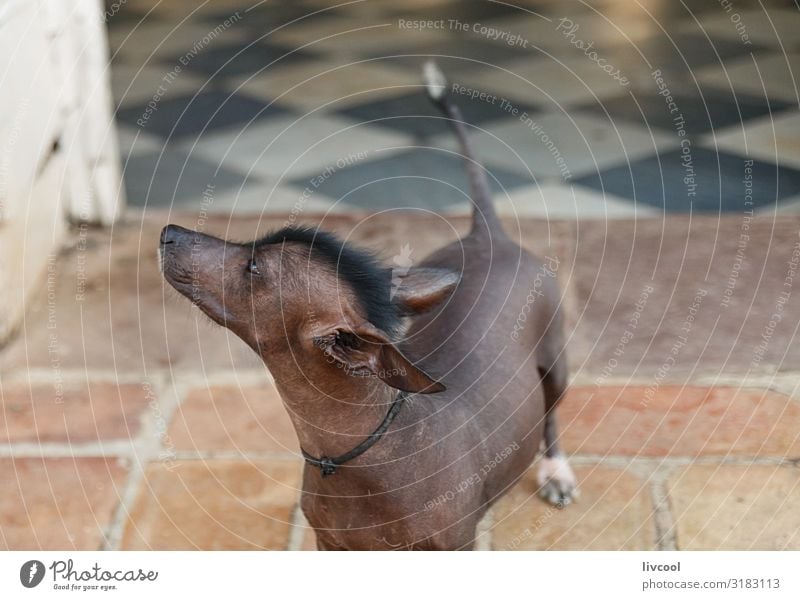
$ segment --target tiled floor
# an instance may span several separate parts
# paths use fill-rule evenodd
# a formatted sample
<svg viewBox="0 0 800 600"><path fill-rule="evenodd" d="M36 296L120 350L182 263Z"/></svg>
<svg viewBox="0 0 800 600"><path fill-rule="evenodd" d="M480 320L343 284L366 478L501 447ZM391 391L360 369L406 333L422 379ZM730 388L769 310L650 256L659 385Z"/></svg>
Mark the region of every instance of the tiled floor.
<svg viewBox="0 0 800 600"><path fill-rule="evenodd" d="M218 0L197 3L186 0L128 0L109 20L112 67L130 203L135 206L200 210L202 191L213 185L217 202L206 202L204 210L279 213L301 196L309 180L333 167L336 175L316 192L308 213L329 208L366 211L409 207L456 214L468 210L465 178L449 151L453 144L445 122L431 109L420 88L419 67L427 57L435 56L455 83L486 93L495 100L460 98L467 123L474 126L479 151L497 182L496 197L519 213L546 216L540 199L521 193L526 189L551 189L556 197L593 197L570 213L577 218L616 218L678 212L741 212L744 194L739 182L746 158L758 159L756 207L781 213L796 211L800 174L797 68L800 63L800 12L791 0L771 2L766 15L757 2L738 2L730 11L712 3L604 0L592 4L529 0L513 5L480 0L425 0L401 4L384 0L362 2ZM692 163L696 192L685 190L686 160ZM556 167L553 156L560 157L566 169Z"/></svg>
<svg viewBox="0 0 800 600"><path fill-rule="evenodd" d="M796 343L800 297L793 293L781 306L781 327L770 326L793 252L800 252L800 217L758 218L749 225L747 260L739 267L732 295L727 293L742 224L739 216L633 220L606 223L507 216L504 224L529 248L559 258L573 384L559 411L564 449L569 453L580 483L580 502L559 511L537 499L534 470L494 507L481 529L480 549L800 549L800 468L800 346ZM59 257L51 295L32 304L19 337L0 354L0 473L6 489L0 503L0 548L311 549L315 542L298 509L301 463L292 423L267 373L244 343L195 312L164 288L153 255L159 229L169 219L191 227L197 217L150 212L140 220L129 219L111 231L89 230L85 244ZM465 230L469 222L463 217L432 218L423 214L359 216L345 215L327 217L320 225L364 245L383 248L387 256L406 244L420 257ZM245 240L285 223L285 217L219 216L204 221L206 231ZM76 303L75 288L80 280L86 292ZM769 326L769 344L758 349Z"/></svg>

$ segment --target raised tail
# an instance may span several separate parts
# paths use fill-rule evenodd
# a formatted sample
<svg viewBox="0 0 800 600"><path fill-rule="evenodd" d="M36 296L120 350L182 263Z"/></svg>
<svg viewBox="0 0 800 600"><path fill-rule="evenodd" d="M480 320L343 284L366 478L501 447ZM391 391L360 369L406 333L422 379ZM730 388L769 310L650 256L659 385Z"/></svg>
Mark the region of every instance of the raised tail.
<svg viewBox="0 0 800 600"><path fill-rule="evenodd" d="M458 139L462 156L465 161L470 184L471 195L473 204L473 220L472 231L475 233L484 231L495 234L504 232L493 205L485 170L475 158L467 133L460 110L449 92L447 79L434 61L427 61L422 69L428 95L431 100L444 114L448 119Z"/></svg>

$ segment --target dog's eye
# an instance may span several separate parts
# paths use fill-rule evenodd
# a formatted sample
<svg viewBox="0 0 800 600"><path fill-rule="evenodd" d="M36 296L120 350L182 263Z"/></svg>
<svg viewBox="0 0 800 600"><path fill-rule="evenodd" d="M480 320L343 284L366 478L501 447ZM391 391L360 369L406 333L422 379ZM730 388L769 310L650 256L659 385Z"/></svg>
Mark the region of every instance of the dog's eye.
<svg viewBox="0 0 800 600"><path fill-rule="evenodd" d="M246 268L247 272L253 275L259 275L260 273L257 264L255 260L251 258L248 262Z"/></svg>
<svg viewBox="0 0 800 600"><path fill-rule="evenodd" d="M336 336L336 341L342 345L352 348L357 349L360 347L360 340L355 334L348 332L341 332Z"/></svg>

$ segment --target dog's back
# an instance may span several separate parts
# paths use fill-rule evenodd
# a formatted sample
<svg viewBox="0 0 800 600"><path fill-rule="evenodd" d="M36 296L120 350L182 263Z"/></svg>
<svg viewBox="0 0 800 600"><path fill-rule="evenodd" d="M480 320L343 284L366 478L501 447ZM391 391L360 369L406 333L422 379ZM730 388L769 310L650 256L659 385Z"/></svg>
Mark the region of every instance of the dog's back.
<svg viewBox="0 0 800 600"><path fill-rule="evenodd" d="M555 276L557 267L552 260L544 261L521 248L505 234L492 204L483 168L475 161L459 110L448 96L442 76L427 66L428 89L432 98L451 122L459 140L469 175L474 206L472 231L466 237L438 250L424 260L421 266L450 268L462 274L460 283L447 302L434 312L416 318L408 331L406 349L423 369L439 376L448 389L432 399L434 415L439 408L450 414L447 420L432 419L432 426L447 429L436 432L453 447L472 454L471 461L486 473L482 480L484 498L489 503L518 479L531 463L540 447L548 404L545 394L547 374L558 370L560 379L565 380L566 371L559 311L560 295Z"/></svg>

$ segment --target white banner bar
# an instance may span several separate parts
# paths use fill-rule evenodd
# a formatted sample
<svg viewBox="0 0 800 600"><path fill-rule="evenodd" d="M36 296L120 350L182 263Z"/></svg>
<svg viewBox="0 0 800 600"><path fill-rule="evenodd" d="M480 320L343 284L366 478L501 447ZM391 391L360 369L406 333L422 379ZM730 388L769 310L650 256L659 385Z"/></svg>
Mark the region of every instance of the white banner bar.
<svg viewBox="0 0 800 600"><path fill-rule="evenodd" d="M800 552L546 552L402 553L229 552L0 552L0 599L101 597L118 599L171 598L197 593L202 598L221 596L228 598L318 598L329 600L361 598L402 599L456 598L460 600L506 598L637 598L641 597L722 598L800 598Z"/></svg>

